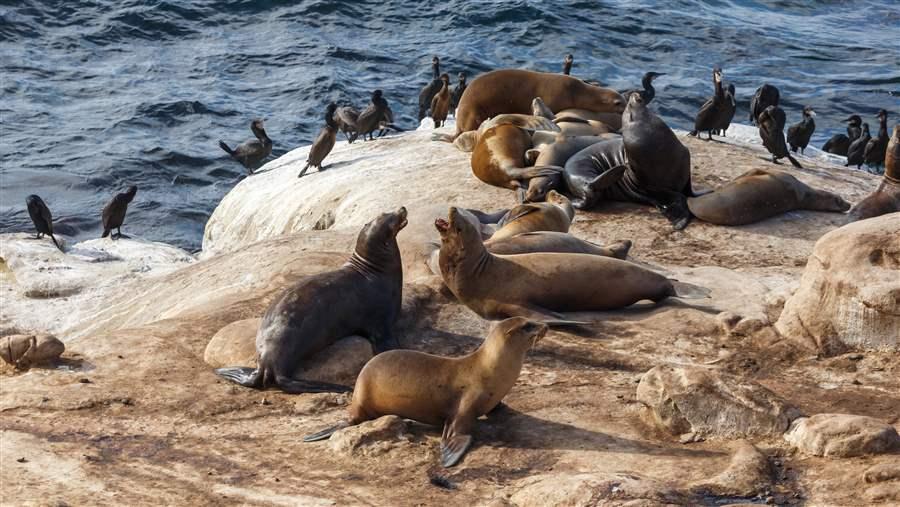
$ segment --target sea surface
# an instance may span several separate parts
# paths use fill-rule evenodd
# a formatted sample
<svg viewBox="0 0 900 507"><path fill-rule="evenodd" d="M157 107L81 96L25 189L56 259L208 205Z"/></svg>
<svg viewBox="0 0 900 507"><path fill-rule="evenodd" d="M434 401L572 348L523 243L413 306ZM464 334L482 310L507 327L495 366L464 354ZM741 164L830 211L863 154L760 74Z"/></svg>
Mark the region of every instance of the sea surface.
<svg viewBox="0 0 900 507"><path fill-rule="evenodd" d="M33 192L42 196L53 212L57 231L79 240L100 236L100 211L112 195L133 183L140 188L122 231L143 238L171 243L195 251L200 247L204 224L219 201L244 175L244 169L217 148L219 138L234 145L250 137L249 121L263 117L277 155L312 141L322 124L321 114L329 100L364 107L373 88L383 89L401 127L416 128L417 91L429 80L431 55L440 55L444 72L466 71L471 78L484 71L508 66L559 72L565 52L574 53L573 74L619 89L638 87L644 71L666 72L656 83L657 95L652 105L671 126L690 129L697 109L712 92L711 68L718 64L737 89L737 121L747 122L749 97L765 81L779 87L789 124L799 121L802 107L810 104L818 113L813 144L819 146L832 134L844 131L843 118L857 112L877 131L876 111L888 108L892 126L900 115L900 5L897 0L825 1L669 1L663 2L597 1L271 1L0 0L0 232L32 230L24 199Z"/></svg>

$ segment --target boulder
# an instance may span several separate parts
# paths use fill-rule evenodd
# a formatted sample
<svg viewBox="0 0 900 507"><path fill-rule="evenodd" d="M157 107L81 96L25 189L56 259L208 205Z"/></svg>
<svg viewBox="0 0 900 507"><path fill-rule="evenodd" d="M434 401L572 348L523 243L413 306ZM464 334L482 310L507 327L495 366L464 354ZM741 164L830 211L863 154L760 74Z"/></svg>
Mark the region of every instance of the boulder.
<svg viewBox="0 0 900 507"><path fill-rule="evenodd" d="M633 474L619 473L603 473L599 474L585 473L574 474L568 473L550 473L527 478L517 483L517 490L510 498L510 502L519 507L562 505L573 507L604 505L624 505L636 500L638 505L685 504L685 497L664 484L652 479L646 479Z"/></svg>
<svg viewBox="0 0 900 507"><path fill-rule="evenodd" d="M373 356L373 350L370 342L361 336L350 336L337 341L329 347L299 364L297 378L334 383L352 386L362 368ZM209 342L204 353L204 361L212 367L240 366L257 367L256 346L256 334L259 326L260 318L252 318L234 322L220 329Z"/></svg>
<svg viewBox="0 0 900 507"><path fill-rule="evenodd" d="M65 351L65 344L50 334L12 334L0 338L0 357L7 363L21 369L26 369L31 366L51 363L59 359L60 355Z"/></svg>
<svg viewBox="0 0 900 507"><path fill-rule="evenodd" d="M337 431L328 439L329 447L336 453L348 456L379 456L389 451L400 443L408 443L407 433L408 425L404 419L394 415L388 415Z"/></svg>
<svg viewBox="0 0 900 507"><path fill-rule="evenodd" d="M877 350L900 351L900 239L900 212L855 222L828 233L818 240L808 261L798 290L787 301L776 327L780 334L829 356L839 354L849 350Z"/></svg>
<svg viewBox="0 0 900 507"><path fill-rule="evenodd" d="M884 453L900 447L900 437L894 427L880 420L865 416L842 414L817 414L810 417L796 420L785 435L785 439L804 453L817 456L834 457L848 457Z"/></svg>
<svg viewBox="0 0 900 507"><path fill-rule="evenodd" d="M742 440L735 443L735 451L727 468L719 474L712 478L695 484L692 489L697 492L708 495L719 496L752 497L760 494L771 485L772 472L767 457L748 441Z"/></svg>
<svg viewBox="0 0 900 507"><path fill-rule="evenodd" d="M712 436L730 438L779 435L787 430L792 420L800 416L800 412L772 392L759 384L710 368L695 366L662 365L652 368L641 379L637 389L637 399L648 407L648 417L651 423L674 435L690 433L703 437Z"/></svg>

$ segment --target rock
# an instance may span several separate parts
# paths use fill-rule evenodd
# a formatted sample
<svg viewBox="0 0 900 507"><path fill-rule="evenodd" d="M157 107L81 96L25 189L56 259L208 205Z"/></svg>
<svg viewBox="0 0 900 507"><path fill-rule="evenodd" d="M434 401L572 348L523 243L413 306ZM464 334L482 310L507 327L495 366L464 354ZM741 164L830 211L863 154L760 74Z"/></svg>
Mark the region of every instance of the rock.
<svg viewBox="0 0 900 507"><path fill-rule="evenodd" d="M597 474L583 473L579 474L559 473L550 473L527 478L517 483L516 492L511 496L510 501L520 507L558 505L573 507L603 505L627 505L629 501L638 500L651 501L653 506L659 503L684 504L684 498L669 487L655 480L642 478L632 474L619 473Z"/></svg>
<svg viewBox="0 0 900 507"><path fill-rule="evenodd" d="M637 399L648 407L650 422L675 435L694 433L699 436L713 436L731 438L780 435L788 428L791 421L800 416L799 411L759 384L709 368L694 366L663 365L655 367L646 373L641 379L637 389Z"/></svg>
<svg viewBox="0 0 900 507"><path fill-rule="evenodd" d="M358 374L362 368L373 356L373 350L370 342L359 336L350 336L340 340L308 359L299 363L297 378L354 386ZM204 353L204 361L212 367L238 366L257 367L257 362L255 341L260 318L252 318L231 323L218 331L209 342Z"/></svg>
<svg viewBox="0 0 900 507"><path fill-rule="evenodd" d="M867 489L864 495L869 502L873 502L897 505L900 501L900 482L890 482L877 484Z"/></svg>
<svg viewBox="0 0 900 507"><path fill-rule="evenodd" d="M51 363L59 359L60 355L65 351L65 344L50 334L12 334L0 338L0 357L7 363L14 366L18 369L26 369L35 365Z"/></svg>
<svg viewBox="0 0 900 507"><path fill-rule="evenodd" d="M746 440L741 440L735 443L735 452L728 467L723 472L708 480L697 483L691 488L698 493L717 496L726 496L749 497L760 494L771 485L771 470L767 457L761 453L758 449Z"/></svg>
<svg viewBox="0 0 900 507"><path fill-rule="evenodd" d="M873 466L866 470L863 477L866 483L871 483L900 480L900 461L893 463L885 463Z"/></svg>
<svg viewBox="0 0 900 507"><path fill-rule="evenodd" d="M829 356L839 354L849 350L881 350L900 351L900 272L900 213L894 213L849 224L824 235L816 244L805 269L799 288L787 302L775 328L784 336Z"/></svg>
<svg viewBox="0 0 900 507"><path fill-rule="evenodd" d="M405 436L408 426L405 420L395 415L388 415L337 431L328 440L329 446L334 452L347 456L376 456L381 455L389 451L400 443L409 443Z"/></svg>
<svg viewBox="0 0 900 507"><path fill-rule="evenodd" d="M848 457L889 452L893 449L900 447L900 437L894 427L875 418L845 414L817 414L810 417L795 420L784 439L805 453L817 456L836 457Z"/></svg>

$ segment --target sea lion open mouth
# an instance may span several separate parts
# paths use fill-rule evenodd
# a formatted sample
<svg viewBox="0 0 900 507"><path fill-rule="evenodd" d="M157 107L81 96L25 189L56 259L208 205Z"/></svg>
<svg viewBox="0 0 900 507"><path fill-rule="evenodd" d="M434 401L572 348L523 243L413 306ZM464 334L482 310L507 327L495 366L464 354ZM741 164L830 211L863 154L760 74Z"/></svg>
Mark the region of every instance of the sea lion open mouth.
<svg viewBox="0 0 900 507"><path fill-rule="evenodd" d="M439 218L435 220L435 226L438 231L442 233L448 232L450 225L448 221L443 219L444 218Z"/></svg>
<svg viewBox="0 0 900 507"><path fill-rule="evenodd" d="M396 229L398 232L403 229L408 225L408 221L407 216L408 216L407 211L405 207L401 207L397 213L399 215L400 221Z"/></svg>

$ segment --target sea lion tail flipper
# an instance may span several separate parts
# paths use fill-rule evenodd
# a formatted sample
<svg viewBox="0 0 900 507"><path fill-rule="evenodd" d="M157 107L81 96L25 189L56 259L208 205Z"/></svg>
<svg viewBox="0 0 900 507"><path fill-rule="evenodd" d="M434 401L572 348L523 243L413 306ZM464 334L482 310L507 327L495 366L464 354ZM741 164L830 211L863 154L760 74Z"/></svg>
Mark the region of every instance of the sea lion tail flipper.
<svg viewBox="0 0 900 507"><path fill-rule="evenodd" d="M530 166L534 165L535 162L540 154L540 150L532 148L525 152L525 159L526 165Z"/></svg>
<svg viewBox="0 0 900 507"><path fill-rule="evenodd" d="M295 379L283 376L276 376L276 383L279 388L286 393L291 394L314 393L339 392L349 392L353 390L350 387L339 384L325 382Z"/></svg>
<svg viewBox="0 0 900 507"><path fill-rule="evenodd" d="M307 435L303 439L304 442L312 442L319 441L327 439L338 430L346 428L350 426L350 422L345 420L340 422L337 424L312 434Z"/></svg>
<svg viewBox="0 0 900 507"><path fill-rule="evenodd" d="M674 292L675 292L674 297L686 299L703 299L710 298L711 289L688 283L670 279Z"/></svg>
<svg viewBox="0 0 900 507"><path fill-rule="evenodd" d="M256 368L242 367L227 367L215 369L215 373L226 379L246 387L261 388L263 376L260 369Z"/></svg>
<svg viewBox="0 0 900 507"><path fill-rule="evenodd" d="M787 154L787 157L794 167L799 168L803 168L801 164L793 157L789 154Z"/></svg>
<svg viewBox="0 0 900 507"><path fill-rule="evenodd" d="M509 303L503 303L496 306L495 310L495 314L507 317L523 317L546 324L552 327L563 327L589 325L591 322L568 320L562 315L550 310L530 305L526 306Z"/></svg>
<svg viewBox="0 0 900 507"><path fill-rule="evenodd" d="M592 190L597 191L610 187L622 178L627 168L627 164L620 164L605 171L588 183L588 187ZM599 163L596 160L595 163Z"/></svg>
<svg viewBox="0 0 900 507"><path fill-rule="evenodd" d="M224 141L220 140L218 144L219 144L220 148L230 155L234 157L234 152Z"/></svg>

